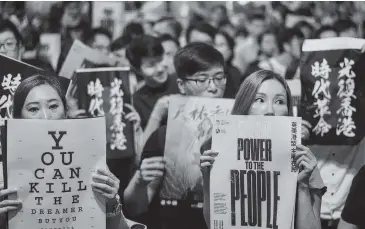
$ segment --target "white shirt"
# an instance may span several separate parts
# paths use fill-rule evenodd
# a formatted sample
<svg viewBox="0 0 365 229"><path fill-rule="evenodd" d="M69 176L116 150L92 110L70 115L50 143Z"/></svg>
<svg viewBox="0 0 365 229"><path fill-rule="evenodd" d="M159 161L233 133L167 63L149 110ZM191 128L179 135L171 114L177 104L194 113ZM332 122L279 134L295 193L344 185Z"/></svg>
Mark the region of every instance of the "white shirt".
<svg viewBox="0 0 365 229"><path fill-rule="evenodd" d="M314 145L309 147L316 156L321 176L327 189L327 191L322 198L321 213L321 218L327 220L335 220L341 218L341 214L351 186L353 178L365 163L365 137L358 145L352 146L341 146L343 145L335 146L324 146Z"/></svg>

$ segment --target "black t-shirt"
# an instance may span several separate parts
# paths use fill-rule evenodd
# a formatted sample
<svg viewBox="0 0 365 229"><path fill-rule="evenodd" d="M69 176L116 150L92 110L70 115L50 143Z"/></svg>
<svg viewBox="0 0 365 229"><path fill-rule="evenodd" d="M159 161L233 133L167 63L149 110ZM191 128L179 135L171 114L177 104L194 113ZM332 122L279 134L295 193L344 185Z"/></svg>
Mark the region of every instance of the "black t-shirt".
<svg viewBox="0 0 365 229"><path fill-rule="evenodd" d="M155 195L152 201L149 206L149 212L145 216L143 220L149 229L208 229L204 219L203 212L203 208L194 208L190 207L190 203L189 198L185 200L179 202L177 206L167 205L161 206L161 200L159 196L159 190L157 190ZM142 153L141 160L152 157L160 156L164 156L164 151L166 136L166 126L162 126L157 130L153 133L147 141Z"/></svg>
<svg viewBox="0 0 365 229"><path fill-rule="evenodd" d="M352 182L352 183L349 194L346 201L344 208L342 212L342 219L351 224L357 225L356 226L360 229L365 229L365 214L364 216L365 208L365 200L364 196L365 192L365 166L363 166L354 178Z"/></svg>
<svg viewBox="0 0 365 229"><path fill-rule="evenodd" d="M241 76L239 70L235 67L229 64L227 66L227 78L225 92L223 97L226 98L235 98L237 92L240 86L240 78Z"/></svg>
<svg viewBox="0 0 365 229"><path fill-rule="evenodd" d="M139 114L141 118L141 128L145 129L152 111L158 99L166 95L175 94L179 92L177 87L176 76L169 76L168 81L160 87L156 88L152 88L146 85L141 88L134 93L133 98L133 104L136 110Z"/></svg>

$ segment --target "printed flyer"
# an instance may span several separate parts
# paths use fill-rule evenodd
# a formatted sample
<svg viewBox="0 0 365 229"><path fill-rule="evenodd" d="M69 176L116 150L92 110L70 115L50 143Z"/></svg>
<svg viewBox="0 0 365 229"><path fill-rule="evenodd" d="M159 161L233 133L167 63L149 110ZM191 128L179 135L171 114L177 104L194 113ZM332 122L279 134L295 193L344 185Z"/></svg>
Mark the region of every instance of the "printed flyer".
<svg viewBox="0 0 365 229"><path fill-rule="evenodd" d="M211 229L233 229L244 228L257 229L261 228L288 229L292 228L295 206L298 169L294 162L293 156L296 151L296 146L301 143L301 119L296 117L252 116L216 115L213 125L212 148L219 153L212 168L210 178L210 209Z"/></svg>
<svg viewBox="0 0 365 229"><path fill-rule="evenodd" d="M15 198L22 200L23 204L21 211L9 213L8 218L9 229L22 229L27 228L38 229L47 228L80 229L91 228L106 229L105 199L91 189L92 175L98 168L106 168L106 154L105 149L106 139L104 118L94 118L90 119L60 120L28 120L12 119L6 121L6 142L4 152L5 187L10 188L18 188L18 196L10 196L9 200Z"/></svg>

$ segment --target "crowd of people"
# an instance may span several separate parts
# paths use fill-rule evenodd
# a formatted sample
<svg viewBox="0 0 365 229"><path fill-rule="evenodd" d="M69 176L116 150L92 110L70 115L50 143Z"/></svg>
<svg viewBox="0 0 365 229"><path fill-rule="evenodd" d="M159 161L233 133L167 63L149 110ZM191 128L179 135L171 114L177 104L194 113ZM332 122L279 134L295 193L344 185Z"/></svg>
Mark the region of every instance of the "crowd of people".
<svg viewBox="0 0 365 229"><path fill-rule="evenodd" d="M363 38L365 3L358 2L269 2L234 5L232 9L221 3L212 4L200 2L191 2L187 26L178 19L168 14L151 17L146 12L125 25L123 32L114 38L110 31L102 27L94 29L82 13L82 2L57 2L50 9L50 15L45 22L36 16L28 17L24 3L2 2L2 19L0 23L0 54L31 64L47 71L47 76L37 75L29 78L21 83L14 96L14 118L60 119L84 117L85 111L79 110L74 97L66 94L58 74L74 40L78 39L99 52L119 59L130 66L131 91L133 100L127 120L134 123L136 135L140 136L136 142L136 154L131 158L108 161L110 171L100 171L95 175L109 185L93 184L93 188L105 196L111 206L107 220L107 229L126 228L124 216L137 222L145 224L149 229L169 229L174 228L197 229L210 228L209 197L210 169L219 153L211 149L210 142L203 146L200 160L203 177L204 202L201 208L191 208L192 199L189 195L177 205L163 205L159 193L165 169L164 150L165 146L168 108L171 95L235 99L232 115L257 115L292 116L292 96L286 80L300 79L301 47L305 39L323 39L333 37L348 37ZM363 190L365 147L364 140L354 146L342 145L297 145L296 163L301 169L298 180L294 229L336 229L365 228L365 222L362 213L365 208L365 201L361 194ZM55 68L42 52L39 37L44 32L61 33L61 53ZM0 217L21 207L21 201L2 200L0 204ZM303 120L302 137L304 142L312 130L311 126ZM0 188L0 198L15 192ZM235 13L235 8L243 8Z"/></svg>

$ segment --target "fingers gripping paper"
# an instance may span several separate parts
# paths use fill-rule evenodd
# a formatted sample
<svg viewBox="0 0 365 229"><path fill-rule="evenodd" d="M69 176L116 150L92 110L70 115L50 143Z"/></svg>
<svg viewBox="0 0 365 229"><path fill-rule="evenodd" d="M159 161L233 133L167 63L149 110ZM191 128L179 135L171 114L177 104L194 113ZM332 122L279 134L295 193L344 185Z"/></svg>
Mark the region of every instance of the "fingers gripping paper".
<svg viewBox="0 0 365 229"><path fill-rule="evenodd" d="M291 156L296 152L296 145L300 143L300 137L301 129L300 118L288 117L242 116L216 116L213 128L212 149L219 152L212 168L210 179L210 199L211 229L223 229L246 228L254 229L265 228L288 229L292 228L295 207L297 176L297 168Z"/></svg>
<svg viewBox="0 0 365 229"><path fill-rule="evenodd" d="M40 228L55 228L78 229L92 228L105 229L105 201L91 189L92 174L97 167L106 168L105 143L105 122L103 118L93 119L63 120L8 120L7 125L7 145L6 160L7 174L6 179L8 188L18 188L18 196L11 196L10 199L20 199L23 203L22 209L18 212L9 214L9 229Z"/></svg>

